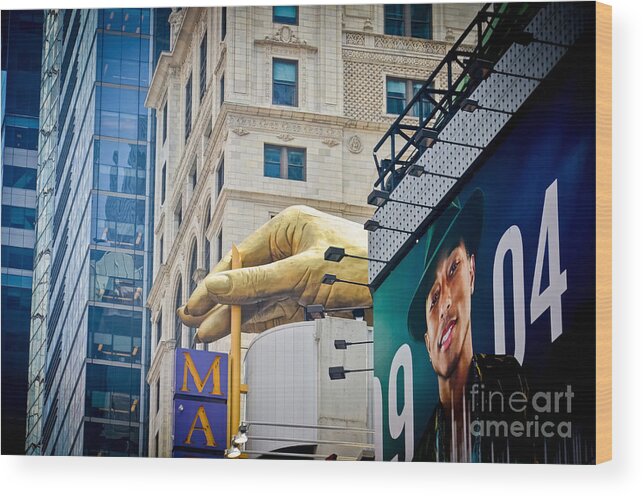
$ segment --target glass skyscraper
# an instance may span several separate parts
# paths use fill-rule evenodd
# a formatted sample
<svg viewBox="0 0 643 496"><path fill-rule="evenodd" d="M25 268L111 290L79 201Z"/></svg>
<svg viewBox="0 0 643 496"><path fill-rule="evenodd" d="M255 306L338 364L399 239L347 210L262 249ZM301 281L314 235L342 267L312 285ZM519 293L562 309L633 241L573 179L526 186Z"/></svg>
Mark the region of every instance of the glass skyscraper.
<svg viewBox="0 0 643 496"><path fill-rule="evenodd" d="M38 210L36 253L43 252L43 292L34 284L34 308L42 306L43 323L31 321L32 385L29 396L30 416L40 420L34 421L32 434L27 440L27 452L37 454L116 456L142 456L146 454L147 399L145 377L149 359L149 317L144 305L151 280L154 115L143 106L157 55L169 46L168 9L47 10L42 75L41 120L43 124L38 185L52 190L52 201Z"/></svg>
<svg viewBox="0 0 643 496"><path fill-rule="evenodd" d="M2 391L2 454L24 454L28 379L30 319L35 234L37 158L39 130L40 68L42 41L43 11L2 11L2 71L3 75L2 156L2 200L1 299L2 365L1 369Z"/></svg>

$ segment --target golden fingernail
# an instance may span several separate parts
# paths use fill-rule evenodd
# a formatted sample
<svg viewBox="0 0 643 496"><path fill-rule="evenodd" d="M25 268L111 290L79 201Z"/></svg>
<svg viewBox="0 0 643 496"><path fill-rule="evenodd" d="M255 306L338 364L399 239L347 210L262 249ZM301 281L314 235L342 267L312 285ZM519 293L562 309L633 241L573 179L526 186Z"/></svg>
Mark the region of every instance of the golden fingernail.
<svg viewBox="0 0 643 496"><path fill-rule="evenodd" d="M209 292L216 294L226 293L232 288L232 283L230 277L223 275L216 275L206 278L205 284Z"/></svg>

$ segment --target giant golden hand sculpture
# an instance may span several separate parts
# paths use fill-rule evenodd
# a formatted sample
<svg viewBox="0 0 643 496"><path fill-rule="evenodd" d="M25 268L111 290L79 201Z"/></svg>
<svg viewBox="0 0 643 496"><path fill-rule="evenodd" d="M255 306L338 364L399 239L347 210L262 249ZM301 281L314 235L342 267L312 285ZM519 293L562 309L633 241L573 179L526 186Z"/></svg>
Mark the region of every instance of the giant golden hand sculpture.
<svg viewBox="0 0 643 496"><path fill-rule="evenodd" d="M213 342L230 332L230 311L228 305L236 304L242 306L242 332L259 332L278 325L304 320L304 307L311 304L323 304L326 309L353 307L369 307L373 304L368 287L342 283L325 285L321 283L324 273L331 273L344 280L367 283L368 261L346 257L339 263L324 260L324 253L329 246L343 247L347 254L367 257L367 234L360 224L330 215L305 206L293 206L285 209L244 240L238 247L244 268L231 270L231 251L226 255L199 284L185 305L176 311L186 325L197 328L196 342Z"/></svg>

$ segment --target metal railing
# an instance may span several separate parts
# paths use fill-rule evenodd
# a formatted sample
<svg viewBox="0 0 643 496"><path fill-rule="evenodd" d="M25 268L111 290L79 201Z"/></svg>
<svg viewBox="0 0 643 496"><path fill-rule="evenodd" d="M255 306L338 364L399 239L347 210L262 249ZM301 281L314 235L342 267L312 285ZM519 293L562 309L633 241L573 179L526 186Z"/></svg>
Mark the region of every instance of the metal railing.
<svg viewBox="0 0 643 496"><path fill-rule="evenodd" d="M424 129L439 133L459 109L461 105L487 75L484 68L494 64L519 37L535 14L545 4L511 3L494 4L488 3L483 6L446 55L373 149L373 155L378 174L374 187L391 192L404 176L408 167L417 161L426 148L423 142L426 136ZM446 81L446 88L436 85L439 78ZM475 43L465 43L470 36L475 36ZM410 124L410 118L417 118L417 124ZM381 154L386 154L386 158L380 158Z"/></svg>

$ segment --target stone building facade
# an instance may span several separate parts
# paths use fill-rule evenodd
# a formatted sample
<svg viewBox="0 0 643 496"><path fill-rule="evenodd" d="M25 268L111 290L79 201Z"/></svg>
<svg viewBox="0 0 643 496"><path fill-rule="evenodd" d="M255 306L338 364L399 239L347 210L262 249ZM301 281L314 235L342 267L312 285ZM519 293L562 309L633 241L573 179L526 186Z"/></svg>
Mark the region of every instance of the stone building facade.
<svg viewBox="0 0 643 496"><path fill-rule="evenodd" d="M412 96L413 83L424 82L480 8L480 4L436 4L421 11L426 22L416 30L409 5L396 12L387 11L384 5L335 5L287 7L184 8L171 13L171 51L160 56L145 104L157 111L154 234L154 281L147 301L152 317L152 359L147 379L151 390L149 437L149 456L172 456L172 403L175 347L191 347L194 332L177 321L175 310L222 255L287 206L300 203L362 223L374 213L366 200L376 178L371 150L396 117L395 110ZM210 350L229 351L228 338L206 345ZM241 344L247 347L253 336L247 335Z"/></svg>

